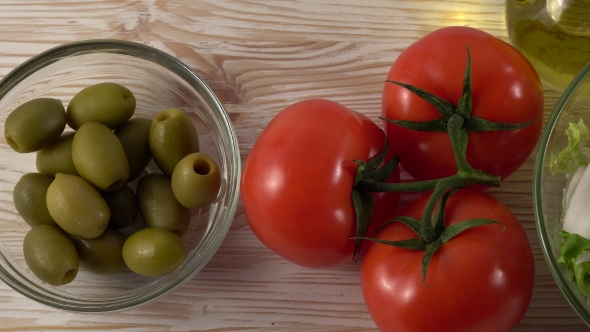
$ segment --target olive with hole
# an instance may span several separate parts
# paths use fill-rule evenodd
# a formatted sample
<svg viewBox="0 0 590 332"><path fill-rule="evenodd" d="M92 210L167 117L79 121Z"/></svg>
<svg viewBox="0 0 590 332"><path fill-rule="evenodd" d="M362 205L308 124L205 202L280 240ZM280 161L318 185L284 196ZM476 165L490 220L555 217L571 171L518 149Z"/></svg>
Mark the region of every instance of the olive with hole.
<svg viewBox="0 0 590 332"><path fill-rule="evenodd" d="M149 140L152 157L156 164L164 174L171 176L175 166L182 158L191 153L199 151L199 142L197 132L189 116L181 110L176 108L170 108L159 113L155 118L151 126Z"/></svg>
<svg viewBox="0 0 590 332"><path fill-rule="evenodd" d="M55 226L49 225L39 225L30 229L24 237L23 246L23 250L25 261L30 269L37 278L51 285L58 286L67 284L73 281L78 273L79 265L79 258L74 244L62 230Z"/></svg>
<svg viewBox="0 0 590 332"><path fill-rule="evenodd" d="M6 141L13 150L20 153L25 153L37 151L50 144L60 136L65 129L66 121L65 111L61 100L50 98L37 98L26 102L19 106L9 114L5 121L5 129L4 133Z"/></svg>
<svg viewBox="0 0 590 332"><path fill-rule="evenodd" d="M75 132L70 132L62 135L50 145L40 150L36 154L36 167L38 172L52 176L58 173L62 173L75 175L79 175L79 174L74 165L72 157L72 145Z"/></svg>
<svg viewBox="0 0 590 332"><path fill-rule="evenodd" d="M113 191L107 191L100 193L105 200L110 209L111 215L109 222L109 228L120 229L125 228L132 224L138 215L139 211L137 199L133 189L127 185L124 185L120 188Z"/></svg>
<svg viewBox="0 0 590 332"><path fill-rule="evenodd" d="M13 194L13 200L16 210L26 223L32 227L43 224L58 226L49 213L46 202L46 197L47 189L53 181L53 177L40 173L27 173L21 177L14 187Z"/></svg>
<svg viewBox="0 0 590 332"><path fill-rule="evenodd" d="M72 156L73 162L79 174L82 177L101 190L115 190L123 186L127 181L129 174L129 167L125 152L121 143L115 134L106 126L97 122L87 122L79 128L74 137L72 147Z"/></svg>
<svg viewBox="0 0 590 332"><path fill-rule="evenodd" d="M99 274L112 274L120 272L127 268L122 256L122 251L124 243L127 238L122 232L114 229L107 229L102 235L94 239L85 239L74 237L72 239L78 253L81 268Z"/></svg>
<svg viewBox="0 0 590 332"><path fill-rule="evenodd" d="M65 231L71 235L87 239L91 239L99 237L106 230L111 215L109 207L106 202L97 190L88 182L80 177L72 175L58 173L53 181L48 188L46 198L48 211L57 224Z"/></svg>
<svg viewBox="0 0 590 332"><path fill-rule="evenodd" d="M150 119L144 118L133 118L115 131L115 134L121 142L126 155L129 166L129 176L127 182L135 180L147 166L152 159L149 144L149 134L152 122L154 122Z"/></svg>
<svg viewBox="0 0 590 332"><path fill-rule="evenodd" d="M171 183L172 189L177 200L184 206L191 209L198 208L204 208L213 202L218 195L221 184L221 177L219 168L216 162L208 155L203 153L197 152L188 155L178 162L172 174Z"/></svg>
<svg viewBox="0 0 590 332"><path fill-rule="evenodd" d="M127 88L119 84L110 82L106 82L93 85L85 88L76 94L69 103L66 112L66 116L67 124L76 131L86 122L98 122L103 124L112 129L116 129L125 123L131 118L135 111L136 105L136 100L132 92Z"/></svg>
<svg viewBox="0 0 590 332"><path fill-rule="evenodd" d="M170 178L162 174L152 173L142 177L138 183L136 191L140 214L144 221L147 227L163 228L172 231L180 237L187 231L190 223L191 213L189 209L181 205L177 200L172 190Z"/></svg>
<svg viewBox="0 0 590 332"><path fill-rule="evenodd" d="M185 252L184 245L177 235L168 230L160 228L147 228L134 233L128 237L123 246L122 254L127 267L132 271L142 276L155 277L161 276L169 273L173 271L181 265L185 256Z"/></svg>

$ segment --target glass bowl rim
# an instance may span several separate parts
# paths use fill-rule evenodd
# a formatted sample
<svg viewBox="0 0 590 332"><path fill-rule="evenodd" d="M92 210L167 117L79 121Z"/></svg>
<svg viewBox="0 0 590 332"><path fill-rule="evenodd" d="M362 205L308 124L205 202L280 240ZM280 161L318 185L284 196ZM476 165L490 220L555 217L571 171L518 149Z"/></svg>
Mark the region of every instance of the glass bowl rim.
<svg viewBox="0 0 590 332"><path fill-rule="evenodd" d="M119 54L138 58L149 61L169 70L199 92L205 101L216 113L217 118L222 126L222 130L230 147L228 154L229 163L234 166L231 171L231 181L227 185L236 189L228 193L227 205L221 208L224 218L214 230L210 231L216 233L209 236L216 239L212 246L207 247L205 252L199 253L198 258L202 264L198 267L192 268L186 273L180 274L178 278L170 280L156 288L140 294L135 295L131 298L121 297L107 304L107 300L80 300L73 298L59 298L47 289L40 287L30 288L24 280L29 279L15 270L16 276L0 265L0 279L14 290L28 298L51 307L72 312L96 313L121 311L135 308L153 301L167 294L192 279L213 256L227 234L232 223L238 205L241 170L241 160L236 132L230 119L223 105L211 88L200 76L181 61L167 53L150 46L135 42L111 39L90 39L63 44L49 49L32 57L16 67L0 80L0 100L18 84L37 71L65 58L88 54L104 53ZM12 265L2 254L1 259L8 265Z"/></svg>
<svg viewBox="0 0 590 332"><path fill-rule="evenodd" d="M538 235L542 251L549 266L551 272L560 290L572 307L588 326L590 326L590 311L586 303L580 303L572 290L568 285L570 283L561 271L557 260L554 256L547 229L545 225L545 218L542 195L543 191L543 172L546 167L546 160L547 146L552 134L555 129L555 125L561 114L565 106L586 77L590 76L590 61L582 69L573 79L564 91L555 106L544 128L542 133L534 167L533 188L533 206Z"/></svg>

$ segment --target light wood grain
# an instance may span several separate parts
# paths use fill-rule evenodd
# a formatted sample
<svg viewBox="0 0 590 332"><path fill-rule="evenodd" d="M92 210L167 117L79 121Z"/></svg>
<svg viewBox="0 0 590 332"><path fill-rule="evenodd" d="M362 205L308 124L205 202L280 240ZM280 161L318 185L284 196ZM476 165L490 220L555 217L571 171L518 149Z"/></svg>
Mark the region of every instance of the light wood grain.
<svg viewBox="0 0 590 332"><path fill-rule="evenodd" d="M85 0L58 1L40 0L9 1L0 0L0 78L33 55L63 43L94 38L113 38L145 43L176 56L205 78L224 103L234 122L241 148L241 158L245 160L257 136L276 113L295 101L315 97L331 99L363 113L378 122L381 92L389 67L402 50L428 32L448 25L464 25L480 28L507 41L501 0L398 1L390 0L143 0L107 1ZM101 331L114 329L125 331L377 331L364 305L359 285L359 263L328 270L315 270L298 267L281 259L262 245L251 232L239 206L231 229L219 251L202 272L184 286L166 297L138 309L117 313L90 315L58 311L29 300L5 285L0 283L0 331L33 331L40 330ZM534 223L532 204L532 182L534 154L524 166L491 193L512 209L523 223L535 254L536 278L532 303L516 331L584 331L588 329L564 299L553 280L541 251ZM560 96L546 89L545 120Z"/></svg>

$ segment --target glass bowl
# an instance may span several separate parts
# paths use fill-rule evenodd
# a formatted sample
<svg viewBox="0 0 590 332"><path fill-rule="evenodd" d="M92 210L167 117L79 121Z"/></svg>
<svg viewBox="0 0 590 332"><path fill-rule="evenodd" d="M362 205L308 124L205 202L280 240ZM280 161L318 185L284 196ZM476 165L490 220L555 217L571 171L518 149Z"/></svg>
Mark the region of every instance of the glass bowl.
<svg viewBox="0 0 590 332"><path fill-rule="evenodd" d="M113 40L91 40L67 44L51 49L32 58L13 70L0 81L0 131L4 132L4 124L7 116L13 109L24 102L37 97L59 98L66 107L73 96L84 87L101 82L115 82L127 87L135 94L137 105L134 116L153 118L164 109L173 107L182 109L189 115L199 134L200 149L214 158L220 167L222 184L218 198L207 208L192 211L191 227L182 237L187 255L181 266L171 273L157 278L142 277L128 270L114 275L99 275L80 269L74 281L64 286L52 286L41 281L34 276L25 263L22 246L24 236L30 228L19 216L13 204L12 189L23 174L36 171L35 153L22 154L14 152L8 145L3 134L0 140L0 279L16 291L38 302L60 309L77 312L99 312L118 311L143 305L170 292L189 280L202 269L215 253L228 231L233 219L239 196L240 156L236 135L231 122L221 103L205 82L181 61L159 50L137 43ZM158 172L157 166L152 161L145 172Z"/></svg>
<svg viewBox="0 0 590 332"><path fill-rule="evenodd" d="M590 326L590 309L586 298L571 279L572 274L566 269L564 264L558 262L562 240L558 233L562 228L564 211L563 206L564 191L567 179L566 175L557 173L553 175L549 168L551 157L564 149L568 144L566 132L570 122L577 123L582 117L586 125L590 124L590 62L583 67L583 68L574 78L561 96L547 122L541 137L537 158L535 163L533 183L533 199L536 224L542 249L554 278L558 286L570 304L583 320Z"/></svg>

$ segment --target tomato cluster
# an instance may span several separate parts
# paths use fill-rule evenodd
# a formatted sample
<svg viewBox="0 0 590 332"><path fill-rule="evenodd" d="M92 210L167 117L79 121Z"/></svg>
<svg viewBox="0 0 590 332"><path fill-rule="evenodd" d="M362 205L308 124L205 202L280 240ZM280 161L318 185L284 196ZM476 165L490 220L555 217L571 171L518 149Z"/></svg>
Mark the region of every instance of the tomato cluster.
<svg viewBox="0 0 590 332"><path fill-rule="evenodd" d="M242 182L242 200L247 220L254 234L267 246L285 259L305 267L324 268L345 264L364 252L361 274L361 285L368 310L381 331L509 331L521 320L531 299L534 275L534 262L527 236L521 224L508 208L485 192L486 187L497 185L521 166L535 148L542 128L543 92L539 78L530 63L510 45L480 30L464 27L448 27L430 33L403 51L391 67L383 92L382 103L383 130L372 120L335 102L326 100L304 100L288 107L271 120L254 145L244 167ZM425 192L405 208L398 210L399 194L404 191ZM401 183L398 163L415 181Z"/></svg>

